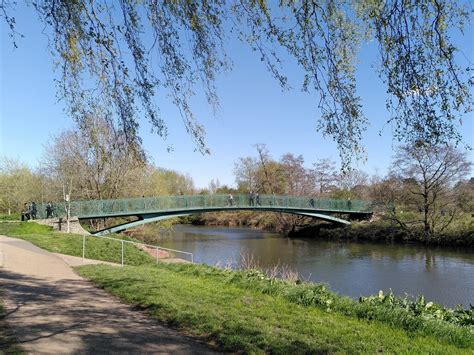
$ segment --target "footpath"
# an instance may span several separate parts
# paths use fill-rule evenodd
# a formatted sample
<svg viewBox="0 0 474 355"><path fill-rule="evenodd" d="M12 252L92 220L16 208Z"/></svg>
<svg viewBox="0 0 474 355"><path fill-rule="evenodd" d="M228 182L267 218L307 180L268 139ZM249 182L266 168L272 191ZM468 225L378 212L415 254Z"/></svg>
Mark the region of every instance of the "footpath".
<svg viewBox="0 0 474 355"><path fill-rule="evenodd" d="M73 272L69 264L78 265L82 259L50 253L22 240L0 236L0 298L4 300L6 315L4 319L12 330L20 346L28 353L213 353L207 346L176 331L161 325L142 312L125 305Z"/></svg>

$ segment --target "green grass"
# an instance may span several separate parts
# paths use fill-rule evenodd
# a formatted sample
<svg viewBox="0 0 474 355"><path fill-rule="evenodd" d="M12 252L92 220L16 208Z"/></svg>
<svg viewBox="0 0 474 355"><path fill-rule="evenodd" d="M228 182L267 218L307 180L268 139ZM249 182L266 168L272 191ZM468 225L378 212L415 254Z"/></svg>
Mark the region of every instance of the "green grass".
<svg viewBox="0 0 474 355"><path fill-rule="evenodd" d="M259 270L237 271L225 270L203 265L154 265L154 261L149 255L126 243L125 256L127 265L142 265L138 267L115 268L102 266L80 267L79 272L127 302L147 309L157 318L196 336L205 338L217 344L221 350L230 351L291 353L296 352L374 352L383 350L389 352L461 352L474 349L473 310L446 310L426 302L407 302L390 296L365 298L359 301L334 294L323 285L310 283L296 284L268 277ZM34 244L49 251L78 256L82 256L82 236L55 232L49 227L32 223L0 223L0 234L28 240ZM115 262L120 262L121 243L93 237L87 237L86 257Z"/></svg>
<svg viewBox="0 0 474 355"><path fill-rule="evenodd" d="M67 234L53 231L51 227L37 224L35 223L22 222L18 223L0 223L0 234L22 239L30 242L39 247L52 252L75 256L82 256L82 246L83 240L82 235L72 234ZM89 236L86 239L86 251L85 258L121 263L121 244L120 242ZM125 243L124 248L124 262L128 265L140 265L154 263L153 259L146 253L138 249L131 244ZM114 238L123 239L129 240L129 238L113 235Z"/></svg>
<svg viewBox="0 0 474 355"><path fill-rule="evenodd" d="M154 317L193 335L213 342L223 351L242 351L248 353L323 353L331 352L352 353L396 352L401 353L473 353L469 349L458 347L448 340L434 336L429 336L417 331L407 331L395 326L374 320L370 321L313 306L305 306L280 295L266 294L260 289L248 288L240 282L224 281L223 276L225 271L194 265L162 265L150 266L116 268L104 265L96 266L84 266L77 268L78 272L126 302L146 309ZM467 340L465 346L473 347L472 341Z"/></svg>
<svg viewBox="0 0 474 355"><path fill-rule="evenodd" d="M0 214L0 221L20 221L21 217L20 213L14 213L10 214Z"/></svg>

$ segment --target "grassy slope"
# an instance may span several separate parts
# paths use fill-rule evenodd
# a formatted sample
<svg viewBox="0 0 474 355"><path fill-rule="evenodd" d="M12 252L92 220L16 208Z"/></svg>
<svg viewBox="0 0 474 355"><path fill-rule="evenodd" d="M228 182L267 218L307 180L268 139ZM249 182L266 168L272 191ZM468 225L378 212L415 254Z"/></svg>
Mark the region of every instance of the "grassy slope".
<svg viewBox="0 0 474 355"><path fill-rule="evenodd" d="M279 282L260 279L259 273L249 278L250 274L232 272L199 265L161 265L153 267L145 266L154 262L149 256L131 246L126 246L127 264L146 265L139 268L120 269L96 267L83 267L80 272L128 302L149 308L157 318L180 327L195 335L207 337L217 342L223 350L233 350L281 352L328 351L375 351L379 350L414 351L439 350L451 343L474 348L474 342L472 338L466 340L464 331L447 324L440 324L437 334L418 319L407 319L402 313L385 315L385 308L380 312L366 305L356 306L343 297L334 298L331 313L326 311L327 292L317 296L309 293L311 287L300 285L287 288ZM31 223L0 223L0 233L28 240L44 249L71 255L82 255L82 236L54 232L48 227ZM87 243L88 257L117 262L120 257L120 243L90 237ZM369 321L356 318L367 318L367 312L371 313L369 318L382 321Z"/></svg>
<svg viewBox="0 0 474 355"><path fill-rule="evenodd" d="M128 267L121 269L102 265L100 266L84 266L77 269L80 273L113 294L127 302L147 309L155 317L197 336L201 336L216 342L220 349L229 351L292 353L359 352L407 352L458 353L467 352L439 339L414 332L410 334L404 331L376 321L366 321L323 310L315 307L304 307L289 301L279 296L270 296L257 291L240 287L209 276L203 277L177 271L172 266L146 267Z"/></svg>
<svg viewBox="0 0 474 355"><path fill-rule="evenodd" d="M74 234L66 234L58 232L54 232L51 227L41 225L34 223L21 222L19 223L0 223L0 234L26 240L34 244L39 247L52 252L76 256L82 256L82 236ZM87 258L119 263L121 262L121 243L114 241L92 237L86 237L86 256ZM130 265L140 265L149 263L153 263L153 259L146 253L129 244L125 244L125 264ZM113 235L114 237L119 239L123 237Z"/></svg>

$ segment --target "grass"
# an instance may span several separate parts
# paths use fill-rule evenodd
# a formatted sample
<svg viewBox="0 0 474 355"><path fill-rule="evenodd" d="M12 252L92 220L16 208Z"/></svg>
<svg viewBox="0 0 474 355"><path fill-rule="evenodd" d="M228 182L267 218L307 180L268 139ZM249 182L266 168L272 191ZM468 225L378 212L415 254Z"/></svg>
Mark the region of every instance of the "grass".
<svg viewBox="0 0 474 355"><path fill-rule="evenodd" d="M51 252L75 256L82 256L83 249L82 246L83 240L82 235L72 234L67 234L53 231L51 227L29 222L20 222L18 223L0 223L0 234L28 241L37 246ZM86 249L85 258L121 263L121 243L96 237L86 237ZM153 263L155 261L148 254L125 242L124 247L124 262L128 265L141 265ZM113 235L114 238L130 240L129 238Z"/></svg>
<svg viewBox="0 0 474 355"><path fill-rule="evenodd" d="M380 321L361 319L318 307L304 305L279 294L262 292L262 288L248 287L242 280L237 282L234 276L238 273L197 265L161 265L151 266L116 268L105 265L95 266L84 266L77 268L79 273L126 302L145 309L154 317L195 336L211 341L224 351L242 351L246 353L325 353L329 352L354 353L394 352L407 353L472 353L474 346L469 330L465 331L466 338L462 344L458 338L456 343L444 337L438 338L435 334L427 335L420 331L408 331ZM255 284L251 275L247 275L248 282ZM301 285L294 285L295 289Z"/></svg>
<svg viewBox="0 0 474 355"><path fill-rule="evenodd" d="M20 213L14 213L10 214L0 214L0 221L20 221L21 217Z"/></svg>
<svg viewBox="0 0 474 355"><path fill-rule="evenodd" d="M289 282L270 277L258 270L234 271L202 265L155 265L151 256L125 243L126 264L142 266L119 268L104 266L86 266L78 268L79 272L110 292L127 302L147 309L156 318L195 336L202 337L218 345L219 349L229 351L290 353L357 352L463 352L474 348L474 310L447 310L428 302L409 302L386 295L364 298L358 301L335 294L320 284ZM0 223L0 233L27 240L40 247L50 251L77 256L82 256L82 236L55 232L49 227L32 223ZM87 257L100 260L120 262L121 243L93 237L89 237L86 244Z"/></svg>

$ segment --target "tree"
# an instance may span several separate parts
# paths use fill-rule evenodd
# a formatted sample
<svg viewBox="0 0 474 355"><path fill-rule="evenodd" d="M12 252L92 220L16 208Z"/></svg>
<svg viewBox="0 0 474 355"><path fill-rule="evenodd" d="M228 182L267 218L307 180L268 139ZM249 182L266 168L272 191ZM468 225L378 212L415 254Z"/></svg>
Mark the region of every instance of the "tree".
<svg viewBox="0 0 474 355"><path fill-rule="evenodd" d="M320 159L313 164L313 170L312 170L318 191L321 196L329 192L331 186L335 186L337 178L336 166L335 162L327 158L323 158L325 159Z"/></svg>
<svg viewBox="0 0 474 355"><path fill-rule="evenodd" d="M296 196L308 196L314 194L315 180L312 171L304 167L304 159L302 155L296 157L292 154L288 153L282 156L281 161L282 170L285 177L286 189L288 194Z"/></svg>
<svg viewBox="0 0 474 355"><path fill-rule="evenodd" d="M241 157L234 164L234 173L238 190L242 192L247 192L252 190L256 190L256 183L258 164L255 158L251 157Z"/></svg>
<svg viewBox="0 0 474 355"><path fill-rule="evenodd" d="M66 189L73 199L112 199L124 196L134 196L141 195L139 182L144 172L144 165L127 146L123 134L116 132L106 119L100 116L89 116L85 122L83 129L79 131L73 130L64 132L55 138L46 149L42 164L42 170L56 182L58 190Z"/></svg>
<svg viewBox="0 0 474 355"><path fill-rule="evenodd" d="M230 66L225 50L227 33L236 33L258 53L261 60L283 88L290 88L282 63L287 52L304 71L303 90L315 92L317 107L322 113L318 128L337 143L344 168L349 166L352 158L364 154L361 142L367 123L357 91L355 62L361 43L375 41L378 45L379 74L388 89L387 110L394 113L390 120L398 140L409 142L420 140L432 146L461 138L456 125L458 114L471 110L471 94L468 87L474 83L474 78L456 63L458 49L449 35L453 29L463 30L470 18L462 0L368 0L281 1L277 4L264 1L245 0L177 1L134 1L78 0L74 1L32 0L27 2L35 9L45 26L61 76L58 87L59 96L65 99L70 114L81 126L98 104L110 122L115 123L132 149L141 153L138 132L139 118L142 111L160 137L167 138L167 124L159 114L153 96L170 93L181 114L185 127L201 152L207 153L203 127L196 121L189 101L197 81L202 84L207 100L214 108L219 105L215 83L218 74ZM0 1L0 15L8 26L15 46L17 31L13 14L15 2Z"/></svg>
<svg viewBox="0 0 474 355"><path fill-rule="evenodd" d="M221 187L219 179L217 178L216 180L212 179L211 180L208 185L208 190L209 190L211 194L216 194L220 187Z"/></svg>
<svg viewBox="0 0 474 355"><path fill-rule="evenodd" d="M399 182L400 190L407 192L403 199L404 205L414 211L418 211L422 219L416 218L407 222L401 218L393 211L392 216L403 228L408 229L408 223L421 223L426 237L443 231L450 225L459 212L455 197L454 188L470 171L471 164L467 158L466 153L450 146L443 145L435 147L420 144L416 146L400 146L397 150L392 167L392 174Z"/></svg>
<svg viewBox="0 0 474 355"><path fill-rule="evenodd" d="M360 198L367 194L368 184L368 174L361 170L357 169L349 169L351 170L342 171L336 176L336 180L337 190L333 191L332 196L336 198Z"/></svg>
<svg viewBox="0 0 474 355"><path fill-rule="evenodd" d="M465 181L461 181L455 185L455 190L456 198L458 206L465 212L474 213L474 177L469 178L471 179Z"/></svg>
<svg viewBox="0 0 474 355"><path fill-rule="evenodd" d="M194 181L189 175L185 175L175 171L167 169L151 166L147 167L147 173L145 176L145 182L143 191L143 195L148 196L175 195L189 195L195 193Z"/></svg>
<svg viewBox="0 0 474 355"><path fill-rule="evenodd" d="M16 212L24 211L24 204L33 201L44 201L45 195L44 197L42 186L42 180L27 166L15 160L3 158L5 159L0 160L0 210L9 214L13 211Z"/></svg>

